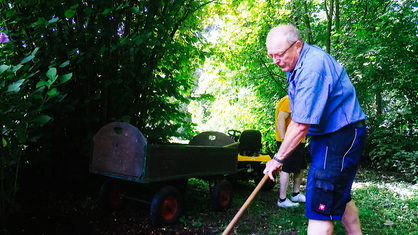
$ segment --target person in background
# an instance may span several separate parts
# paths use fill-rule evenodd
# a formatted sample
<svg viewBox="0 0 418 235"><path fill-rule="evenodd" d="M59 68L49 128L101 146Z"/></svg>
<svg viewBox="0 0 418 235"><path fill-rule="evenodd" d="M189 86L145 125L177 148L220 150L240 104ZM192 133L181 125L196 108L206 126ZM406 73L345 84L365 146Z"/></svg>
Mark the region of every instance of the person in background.
<svg viewBox="0 0 418 235"><path fill-rule="evenodd" d="M306 135L311 136L311 163L307 179L305 216L309 219L308 226L308 235L332 235L334 227L333 220L342 221L349 235L362 234L358 210L350 194L352 185L364 147L366 136L365 115L360 106L353 86L344 67L340 64L330 55L318 47L305 43L296 27L289 25L280 25L270 30L267 36L266 45L268 54L272 57L274 63L287 73L289 102L292 120L288 127L284 140L274 158L267 163L264 172L274 181L274 174L279 170L285 160L297 147Z"/></svg>
<svg viewBox="0 0 418 235"><path fill-rule="evenodd" d="M277 204L280 207L291 207L300 205L296 202L306 202L306 197L300 191L300 187L303 176L304 171L307 167L306 161L304 157L304 146L305 140L304 138L289 157L284 160L282 168L280 174L280 195ZM281 99L278 104L275 113L275 127L277 146L279 149L284 138L287 128L291 121L289 102L288 96L287 95ZM289 181L290 173L293 173L293 192L291 196L291 201L287 198L286 193L288 186Z"/></svg>

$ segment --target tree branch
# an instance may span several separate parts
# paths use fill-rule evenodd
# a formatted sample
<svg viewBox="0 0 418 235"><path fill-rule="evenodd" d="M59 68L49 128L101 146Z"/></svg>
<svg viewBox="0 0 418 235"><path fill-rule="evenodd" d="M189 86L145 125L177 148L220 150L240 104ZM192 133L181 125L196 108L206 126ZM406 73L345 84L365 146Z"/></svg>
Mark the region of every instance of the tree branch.
<svg viewBox="0 0 418 235"><path fill-rule="evenodd" d="M264 66L267 70L270 76L269 76L283 91L287 93L287 90L281 86L281 84L275 79L273 78L275 77L266 64L262 59L258 57L258 59L260 62L262 66ZM283 77L280 78L283 78L286 82L287 84L287 78Z"/></svg>

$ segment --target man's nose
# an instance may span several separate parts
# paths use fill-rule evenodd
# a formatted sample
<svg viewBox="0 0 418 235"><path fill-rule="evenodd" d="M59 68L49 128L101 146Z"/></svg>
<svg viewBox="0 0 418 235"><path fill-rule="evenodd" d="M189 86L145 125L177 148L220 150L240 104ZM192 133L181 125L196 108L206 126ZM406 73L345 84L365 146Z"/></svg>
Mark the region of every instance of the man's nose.
<svg viewBox="0 0 418 235"><path fill-rule="evenodd" d="M278 64L280 61L279 57L274 55L273 56L273 64Z"/></svg>

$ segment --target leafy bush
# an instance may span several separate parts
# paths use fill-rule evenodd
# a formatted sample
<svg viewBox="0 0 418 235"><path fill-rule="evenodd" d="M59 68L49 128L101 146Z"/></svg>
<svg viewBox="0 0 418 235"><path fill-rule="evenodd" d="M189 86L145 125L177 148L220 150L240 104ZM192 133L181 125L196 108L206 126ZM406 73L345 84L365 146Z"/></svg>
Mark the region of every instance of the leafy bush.
<svg viewBox="0 0 418 235"><path fill-rule="evenodd" d="M0 120L2 124L0 135L1 142L0 161L0 218L2 223L4 223L10 212L19 208L19 204L15 202L14 198L19 188L17 181L19 177L19 169L25 164L33 160L22 154L30 143L36 142L43 135L42 126L53 119L46 114L49 109L64 99L66 95L59 92L57 86L71 79L71 73L60 76L57 75L57 69L53 67L49 68L45 76L38 67L36 55L38 48L22 59L15 65L11 65L12 61L20 57L13 53L13 46L6 45L1 47L0 58ZM69 65L66 62L62 67Z"/></svg>
<svg viewBox="0 0 418 235"><path fill-rule="evenodd" d="M401 173L405 173L407 175L411 176L411 179L417 183L418 183L418 167L417 169L418 161L418 151L416 151L408 152L404 150L400 150L399 152L395 153L393 157L394 157L396 163L395 165Z"/></svg>
<svg viewBox="0 0 418 235"><path fill-rule="evenodd" d="M416 167L418 159L418 150L414 136L401 133L401 134L381 128L371 133L369 140L370 144L366 151L370 157L368 163L371 166L383 170L400 172L409 176L411 181L418 181L418 171Z"/></svg>

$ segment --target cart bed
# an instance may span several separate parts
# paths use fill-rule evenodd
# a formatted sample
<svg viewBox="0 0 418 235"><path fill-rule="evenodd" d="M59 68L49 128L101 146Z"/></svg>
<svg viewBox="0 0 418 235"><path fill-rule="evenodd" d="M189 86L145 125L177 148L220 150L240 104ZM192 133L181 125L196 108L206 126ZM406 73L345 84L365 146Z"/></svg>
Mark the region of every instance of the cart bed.
<svg viewBox="0 0 418 235"><path fill-rule="evenodd" d="M182 144L155 145L147 144L146 139L137 128L127 123L119 122L114 122L108 124L100 129L93 139L93 153L90 168L90 172L117 178L143 183L189 178L196 178L232 174L237 172L237 157L238 151L236 146L227 147L207 146L198 146Z"/></svg>

